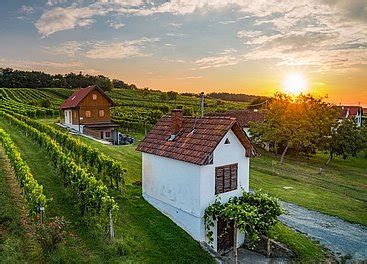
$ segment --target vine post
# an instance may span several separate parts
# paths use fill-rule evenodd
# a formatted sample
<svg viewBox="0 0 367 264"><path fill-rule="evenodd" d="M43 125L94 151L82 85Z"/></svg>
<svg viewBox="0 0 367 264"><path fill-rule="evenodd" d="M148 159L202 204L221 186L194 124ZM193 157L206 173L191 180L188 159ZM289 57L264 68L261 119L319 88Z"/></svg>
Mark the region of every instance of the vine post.
<svg viewBox="0 0 367 264"><path fill-rule="evenodd" d="M45 209L41 204L40 209L40 219L42 225L44 221L44 213Z"/></svg>
<svg viewBox="0 0 367 264"><path fill-rule="evenodd" d="M234 246L234 263L237 264L238 262L238 257L237 242L237 226L235 220L234 223L234 242L233 240Z"/></svg>
<svg viewBox="0 0 367 264"><path fill-rule="evenodd" d="M112 213L110 209L109 212L109 231L111 240L114 241L115 237L115 233L113 223Z"/></svg>

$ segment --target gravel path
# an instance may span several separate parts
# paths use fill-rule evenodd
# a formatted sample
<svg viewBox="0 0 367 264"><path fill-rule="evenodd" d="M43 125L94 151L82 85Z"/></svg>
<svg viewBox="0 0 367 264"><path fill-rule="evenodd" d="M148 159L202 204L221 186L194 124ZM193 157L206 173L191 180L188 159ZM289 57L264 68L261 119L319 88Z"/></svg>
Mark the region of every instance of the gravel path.
<svg viewBox="0 0 367 264"><path fill-rule="evenodd" d="M331 250L337 257L341 257L350 254L353 260L367 260L367 228L360 226L362 225L352 224L342 220L339 218L331 216L318 212L306 209L291 203L281 202L282 206L288 212L279 218L281 222L294 229L306 234L310 237L320 242L320 244Z"/></svg>

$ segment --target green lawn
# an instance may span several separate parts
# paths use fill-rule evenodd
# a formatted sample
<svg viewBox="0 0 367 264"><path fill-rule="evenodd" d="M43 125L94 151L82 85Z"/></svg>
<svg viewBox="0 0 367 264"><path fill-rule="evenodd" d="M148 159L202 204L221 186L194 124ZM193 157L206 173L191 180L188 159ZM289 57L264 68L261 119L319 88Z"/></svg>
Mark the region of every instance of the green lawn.
<svg viewBox="0 0 367 264"><path fill-rule="evenodd" d="M117 193L113 194L119 205L118 220L115 224L117 236L117 243L111 246L107 243L104 235L86 225L75 210L67 189L63 187L61 180L47 158L47 154L30 140L23 136L17 128L8 124L4 120L0 120L0 125L10 134L23 155L23 159L28 163L34 176L44 187L46 196L54 198L47 209L47 215L52 216L56 215L63 216L71 223L68 232L68 237L65 244L58 250L49 256L45 256L46 261L56 262L77 263L83 262L96 263L136 262L163 263L213 263L212 258L185 232L142 199L140 186L128 185L124 195Z"/></svg>
<svg viewBox="0 0 367 264"><path fill-rule="evenodd" d="M362 224L367 226L367 159L363 157L353 158L346 160L338 158L334 160L327 166L324 165L327 159L326 155L319 153L314 157L308 158L291 156L287 157L284 165L279 165L279 157L266 152L262 152L262 156L251 160L250 171L250 187L256 189L261 189L270 194L278 197L285 201L292 202L304 207L337 216L348 221ZM283 187L292 187L293 189L286 189ZM322 168L322 172L320 174L320 168Z"/></svg>

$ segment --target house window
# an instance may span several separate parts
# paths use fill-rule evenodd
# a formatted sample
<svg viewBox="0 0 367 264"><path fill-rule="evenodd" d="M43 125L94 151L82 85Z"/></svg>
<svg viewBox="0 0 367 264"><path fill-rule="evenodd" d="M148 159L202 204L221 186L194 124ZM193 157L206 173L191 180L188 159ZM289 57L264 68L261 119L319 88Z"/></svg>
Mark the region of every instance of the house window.
<svg viewBox="0 0 367 264"><path fill-rule="evenodd" d="M238 164L230 164L232 165L228 165L215 168L215 194L218 194L234 190L238 189L237 188L237 182L238 168Z"/></svg>
<svg viewBox="0 0 367 264"><path fill-rule="evenodd" d="M85 116L87 117L91 117L91 111L87 110L86 112L85 110Z"/></svg>
<svg viewBox="0 0 367 264"><path fill-rule="evenodd" d="M111 136L111 132L110 131L106 131L105 133L105 137L108 138L112 137Z"/></svg>
<svg viewBox="0 0 367 264"><path fill-rule="evenodd" d="M92 96L93 100L97 100L97 93L96 95L94 92Z"/></svg>
<svg viewBox="0 0 367 264"><path fill-rule="evenodd" d="M99 117L104 117L105 113L104 114L104 110L99 110Z"/></svg>
<svg viewBox="0 0 367 264"><path fill-rule="evenodd" d="M230 142L228 138L227 137L224 143L225 144L230 144Z"/></svg>

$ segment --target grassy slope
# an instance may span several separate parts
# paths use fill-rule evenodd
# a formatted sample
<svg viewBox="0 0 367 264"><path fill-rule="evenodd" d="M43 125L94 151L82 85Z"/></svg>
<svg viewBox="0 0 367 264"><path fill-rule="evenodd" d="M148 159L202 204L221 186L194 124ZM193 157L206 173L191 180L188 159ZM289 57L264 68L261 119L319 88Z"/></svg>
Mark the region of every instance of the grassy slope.
<svg viewBox="0 0 367 264"><path fill-rule="evenodd" d="M271 236L286 244L298 254L298 260L303 262L320 261L324 258L324 254L322 250L315 242L311 241L303 235L291 230L287 227L280 223L275 226L271 233ZM127 184L130 184L136 181L141 181L141 153L135 150L137 143L125 146L116 146L104 145L83 137L78 137L84 142L98 149L105 154L123 162L128 170L126 177ZM140 197L141 195L141 187L135 187L136 195ZM142 134L135 134L138 140L142 139Z"/></svg>
<svg viewBox="0 0 367 264"><path fill-rule="evenodd" d="M278 165L278 157L269 153L263 152L261 157L252 160L251 165L250 187L257 189L261 189L286 201L292 202L307 208L323 212L328 214L337 216L348 221L367 225L367 159L360 157L347 160L337 159L331 162L329 166L324 165L327 159L326 155L320 154L309 159L300 157L289 156L283 166ZM289 190L284 189L285 186L294 188ZM319 168L323 168L321 175Z"/></svg>
<svg viewBox="0 0 367 264"><path fill-rule="evenodd" d="M64 189L62 183L49 163L45 159L47 154L31 141L23 136L16 128L0 119L0 125L12 134L13 139L22 153L26 161L30 166L35 177L45 188L46 195L54 198L48 209L48 215L63 215L71 222L68 238L65 245L48 258L53 261L79 262L84 261L96 263L107 262L157 262L170 263L175 262L182 263L186 262L195 263L209 263L213 262L208 254L182 230L142 199L140 187L130 185L126 190L125 195L115 194L120 207L118 221L115 226L117 233L117 244L112 246L107 245L100 233L96 233L83 224L73 206L73 202L69 197L67 189Z"/></svg>

